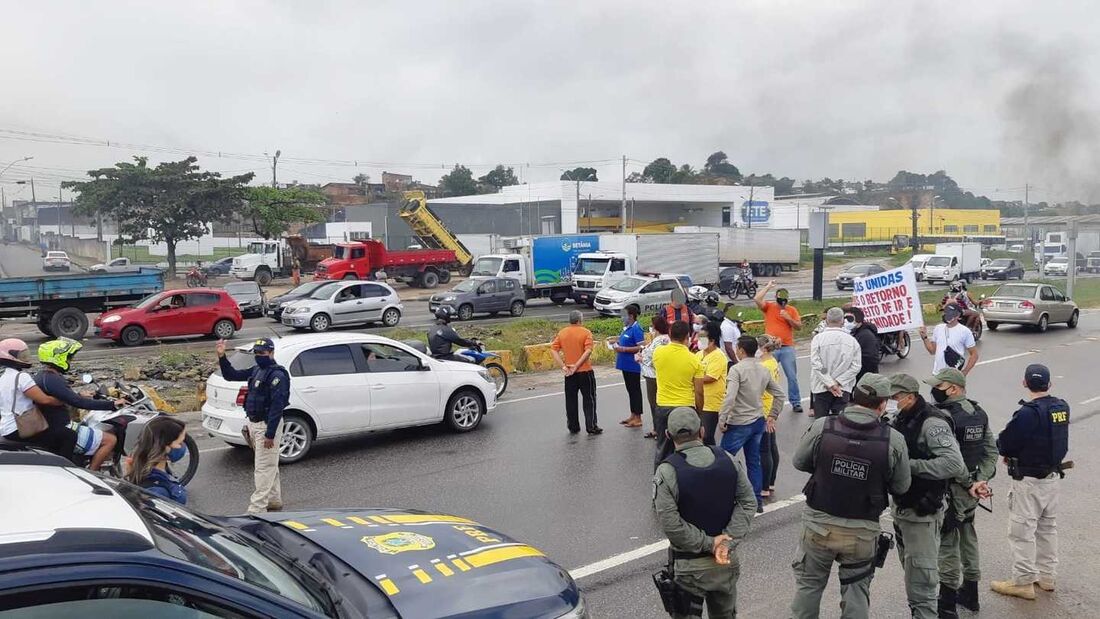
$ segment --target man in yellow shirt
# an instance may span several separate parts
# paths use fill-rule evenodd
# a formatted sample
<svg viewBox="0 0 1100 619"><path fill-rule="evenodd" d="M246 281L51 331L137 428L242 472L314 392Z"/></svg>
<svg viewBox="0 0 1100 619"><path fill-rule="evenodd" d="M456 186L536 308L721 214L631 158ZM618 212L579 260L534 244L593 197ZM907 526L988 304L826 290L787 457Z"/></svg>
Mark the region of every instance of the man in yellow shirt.
<svg viewBox="0 0 1100 619"><path fill-rule="evenodd" d="M676 321L669 328L670 343L655 350L653 354L653 364L657 377L657 408L654 414L654 430L657 435L657 446L654 463L655 469L673 450L673 445L666 434L668 416L674 408L684 406L694 408L697 412L703 410L704 400L703 370L701 362L688 348L688 340L691 333L691 326L685 321Z"/></svg>
<svg viewBox="0 0 1100 619"><path fill-rule="evenodd" d="M705 445L715 445L715 436L720 409L725 396L728 364L728 359L720 346L722 342L721 325L712 321L706 324L699 338L699 352L695 354L701 361L703 372L703 406L700 415L703 428Z"/></svg>

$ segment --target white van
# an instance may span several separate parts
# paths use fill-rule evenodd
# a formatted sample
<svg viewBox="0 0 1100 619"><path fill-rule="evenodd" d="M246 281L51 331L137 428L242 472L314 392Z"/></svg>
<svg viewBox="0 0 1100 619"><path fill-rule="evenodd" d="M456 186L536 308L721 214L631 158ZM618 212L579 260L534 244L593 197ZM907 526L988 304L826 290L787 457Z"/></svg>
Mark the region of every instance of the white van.
<svg viewBox="0 0 1100 619"><path fill-rule="evenodd" d="M913 268L915 275L917 281L922 281L924 277L924 272L925 266L929 258L931 258L933 254L915 254L909 261Z"/></svg>

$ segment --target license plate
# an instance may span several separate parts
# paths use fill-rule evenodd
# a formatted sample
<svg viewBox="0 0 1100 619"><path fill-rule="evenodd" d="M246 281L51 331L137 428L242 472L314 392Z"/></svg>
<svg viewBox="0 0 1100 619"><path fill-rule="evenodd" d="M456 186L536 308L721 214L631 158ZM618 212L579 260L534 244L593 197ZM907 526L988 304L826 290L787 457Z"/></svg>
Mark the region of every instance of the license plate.
<svg viewBox="0 0 1100 619"><path fill-rule="evenodd" d="M1012 303L998 303L995 305L999 308L1008 309L1015 309L1016 305Z"/></svg>
<svg viewBox="0 0 1100 619"><path fill-rule="evenodd" d="M212 430L218 430L222 424L222 420L218 418L207 417L203 426Z"/></svg>

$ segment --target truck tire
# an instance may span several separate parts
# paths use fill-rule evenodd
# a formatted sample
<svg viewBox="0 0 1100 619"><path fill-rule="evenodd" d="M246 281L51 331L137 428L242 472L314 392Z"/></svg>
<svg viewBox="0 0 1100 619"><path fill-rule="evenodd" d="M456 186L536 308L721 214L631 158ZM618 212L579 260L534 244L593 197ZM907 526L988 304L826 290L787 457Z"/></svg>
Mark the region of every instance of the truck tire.
<svg viewBox="0 0 1100 619"><path fill-rule="evenodd" d="M440 278L437 272L433 271L425 271L420 276L420 282L422 287L428 289L436 288L440 282Z"/></svg>
<svg viewBox="0 0 1100 619"><path fill-rule="evenodd" d="M265 268L263 269L258 269L255 273L254 279L257 284L261 286L266 286L270 284L273 278L271 271Z"/></svg>
<svg viewBox="0 0 1100 619"><path fill-rule="evenodd" d="M55 337L65 337L76 340L82 339L86 333L88 328L88 320L86 314L77 308L69 307L61 309L53 314L50 320L50 329Z"/></svg>
<svg viewBox="0 0 1100 619"><path fill-rule="evenodd" d="M135 325L129 325L121 331L119 341L125 346L137 346L143 343L146 337L146 333L142 327Z"/></svg>
<svg viewBox="0 0 1100 619"><path fill-rule="evenodd" d="M50 328L48 318L44 319L40 317L37 323L37 327L40 332L50 337L54 337L54 334Z"/></svg>
<svg viewBox="0 0 1100 619"><path fill-rule="evenodd" d="M439 277L439 283L444 285L450 282L451 274L450 270L445 269L438 272Z"/></svg>

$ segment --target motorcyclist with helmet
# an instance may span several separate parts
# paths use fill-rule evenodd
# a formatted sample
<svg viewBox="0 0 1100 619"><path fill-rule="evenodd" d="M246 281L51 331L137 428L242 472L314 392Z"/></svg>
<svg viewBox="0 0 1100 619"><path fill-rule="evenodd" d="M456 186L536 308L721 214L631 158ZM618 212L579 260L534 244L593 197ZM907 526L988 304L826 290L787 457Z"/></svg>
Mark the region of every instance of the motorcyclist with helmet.
<svg viewBox="0 0 1100 619"><path fill-rule="evenodd" d="M448 323L457 312L448 306L441 306L435 310L436 324L428 333L428 343L429 353L435 358L445 360L459 361L473 363L471 359L453 353L453 346L457 345L470 348L480 346L477 341L462 338Z"/></svg>
<svg viewBox="0 0 1100 619"><path fill-rule="evenodd" d="M71 430L71 442L67 443L65 456L76 462L75 456L93 454L89 468L96 471L111 453L117 441L116 437L103 426L93 427L78 425L74 428L68 407L90 410L117 410L127 404L125 400L108 400L85 397L75 392L69 385L64 375L72 369L73 358L82 347L81 343L68 338L58 338L39 345L37 355L44 368L34 376L35 382L42 391L64 403L57 406L39 406L51 429L60 428Z"/></svg>
<svg viewBox="0 0 1100 619"><path fill-rule="evenodd" d="M975 326L975 320L980 320L979 314L976 310L977 304L970 295L967 290L966 283L962 280L957 280L951 283L950 291L944 298L941 304L941 309L949 304L954 304L958 306L962 312L964 323L973 330Z"/></svg>

